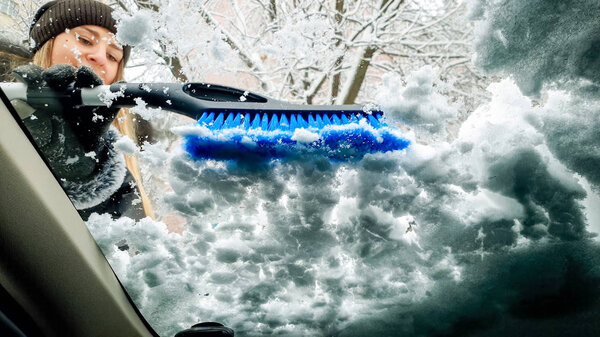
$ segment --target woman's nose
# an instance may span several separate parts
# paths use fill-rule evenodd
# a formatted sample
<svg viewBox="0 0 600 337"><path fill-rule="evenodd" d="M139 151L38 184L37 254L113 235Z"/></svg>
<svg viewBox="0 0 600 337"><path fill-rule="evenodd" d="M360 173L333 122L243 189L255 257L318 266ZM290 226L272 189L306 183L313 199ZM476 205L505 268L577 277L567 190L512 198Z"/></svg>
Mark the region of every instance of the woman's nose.
<svg viewBox="0 0 600 337"><path fill-rule="evenodd" d="M107 60L106 54L106 50L100 46L96 46L96 48L95 48L86 55L87 60L91 62L93 62L101 66L105 64L106 64Z"/></svg>

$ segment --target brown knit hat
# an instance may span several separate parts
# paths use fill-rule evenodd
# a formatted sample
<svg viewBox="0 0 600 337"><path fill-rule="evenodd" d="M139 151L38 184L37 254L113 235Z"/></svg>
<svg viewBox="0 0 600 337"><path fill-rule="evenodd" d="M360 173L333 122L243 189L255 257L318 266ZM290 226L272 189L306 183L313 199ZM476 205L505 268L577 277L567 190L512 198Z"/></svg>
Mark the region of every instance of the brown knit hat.
<svg viewBox="0 0 600 337"><path fill-rule="evenodd" d="M106 28L111 32L116 34L116 22L112 16L112 8L102 3L92 0L57 0L48 2L39 9L35 15L29 33L30 37L35 43L32 52L34 53L42 47L47 41L68 29L84 25L94 25ZM129 57L131 46L123 46L123 59L126 64Z"/></svg>

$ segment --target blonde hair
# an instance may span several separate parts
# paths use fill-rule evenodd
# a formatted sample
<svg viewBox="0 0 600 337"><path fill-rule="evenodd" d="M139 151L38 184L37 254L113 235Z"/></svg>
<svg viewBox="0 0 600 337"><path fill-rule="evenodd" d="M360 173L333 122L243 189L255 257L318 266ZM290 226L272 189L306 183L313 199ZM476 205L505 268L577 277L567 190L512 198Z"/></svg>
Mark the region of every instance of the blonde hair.
<svg viewBox="0 0 600 337"><path fill-rule="evenodd" d="M139 194L142 201L142 205L145 215L155 219L152 206L150 200L143 187L139 163L137 157L133 156L125 156L125 160L127 168L133 177L138 189ZM130 137L134 142L138 142L135 124L133 115L125 108L121 108L113 124L122 135ZM54 37L45 43L35 54L33 58L32 63L44 68L48 68L53 65L51 59L54 42ZM120 63L113 83L119 81L123 80L125 65L123 59Z"/></svg>

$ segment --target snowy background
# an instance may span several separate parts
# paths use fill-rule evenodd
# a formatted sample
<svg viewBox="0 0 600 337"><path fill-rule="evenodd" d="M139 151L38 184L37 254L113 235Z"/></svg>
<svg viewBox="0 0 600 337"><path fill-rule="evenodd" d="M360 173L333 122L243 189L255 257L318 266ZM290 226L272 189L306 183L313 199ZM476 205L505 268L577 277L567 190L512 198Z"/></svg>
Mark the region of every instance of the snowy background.
<svg viewBox="0 0 600 337"><path fill-rule="evenodd" d="M136 304L157 332L165 337L201 321L219 321L233 328L238 336L282 335L287 336L599 336L600 330L600 249L597 236L600 230L600 9L599 1L506 0L469 2L468 10L427 9L433 23L453 17L452 27L474 27L459 44L445 43L446 64L428 50L428 59L415 58L413 69L386 59L368 77L356 99L382 104L390 125L396 125L413 142L407 150L367 155L356 163L339 163L316 157L298 161L273 161L258 167L238 162L196 161L167 139L126 151L138 154L161 221L113 219L108 215L93 215L87 224ZM121 41L137 45L129 80L174 81L184 74L187 80L227 79L220 69L236 73L238 65L254 62L253 72L234 83L239 87L294 101L335 101L352 96L352 75L360 68L336 59L345 53L368 53L370 39L384 50L407 35L386 35L392 26L366 25L368 34L347 44L330 44L332 38L343 36L326 19L280 5L278 13L287 11L276 32L260 38L240 28L237 38L223 30L194 30L198 21L219 20L199 10L183 16L181 1L154 1L156 8L142 6L119 10ZM325 68L338 64L342 71L338 95L333 95L337 76L332 72L330 94L318 94L319 72L308 74L306 87L286 79L306 67ZM450 54L458 51L489 77L470 75L469 68L455 69ZM181 122L145 107L138 107L141 116L166 127ZM394 12L411 9L401 1L382 1L382 17L398 20ZM232 20L250 26L255 12L243 12L232 0ZM453 29L443 26L428 33L432 40ZM205 8L213 2L187 1L189 8ZM354 14L373 14L367 9L356 7ZM405 32L416 30L408 19ZM126 241L129 251L117 249Z"/></svg>

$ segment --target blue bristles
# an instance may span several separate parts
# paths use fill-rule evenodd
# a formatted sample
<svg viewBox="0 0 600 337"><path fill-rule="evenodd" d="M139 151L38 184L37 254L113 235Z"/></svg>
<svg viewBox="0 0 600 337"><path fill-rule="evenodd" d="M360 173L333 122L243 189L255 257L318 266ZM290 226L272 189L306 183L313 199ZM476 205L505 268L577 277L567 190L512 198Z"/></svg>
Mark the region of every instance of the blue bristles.
<svg viewBox="0 0 600 337"><path fill-rule="evenodd" d="M259 129L271 131L276 130L288 130L293 132L296 128L315 129L322 129L327 126L332 125L345 125L354 123L358 124L360 120L367 119L370 125L376 128L385 126L381 120L383 114L379 113L364 116L360 114L332 114L329 116L323 113L310 113L304 116L292 113L284 114L269 114L265 113L257 114L231 112L204 112L198 121L199 125L205 126L212 130L216 130L234 128L241 128L246 130L255 129Z"/></svg>
<svg viewBox="0 0 600 337"><path fill-rule="evenodd" d="M250 159L303 158L303 156L325 156L333 160L348 161L360 159L367 153L384 152L406 149L410 142L403 138L400 131L386 124L380 112L369 114L338 112L299 113L289 112L275 114L240 112L204 112L198 121L198 127L205 131L186 135L186 149L195 159Z"/></svg>

